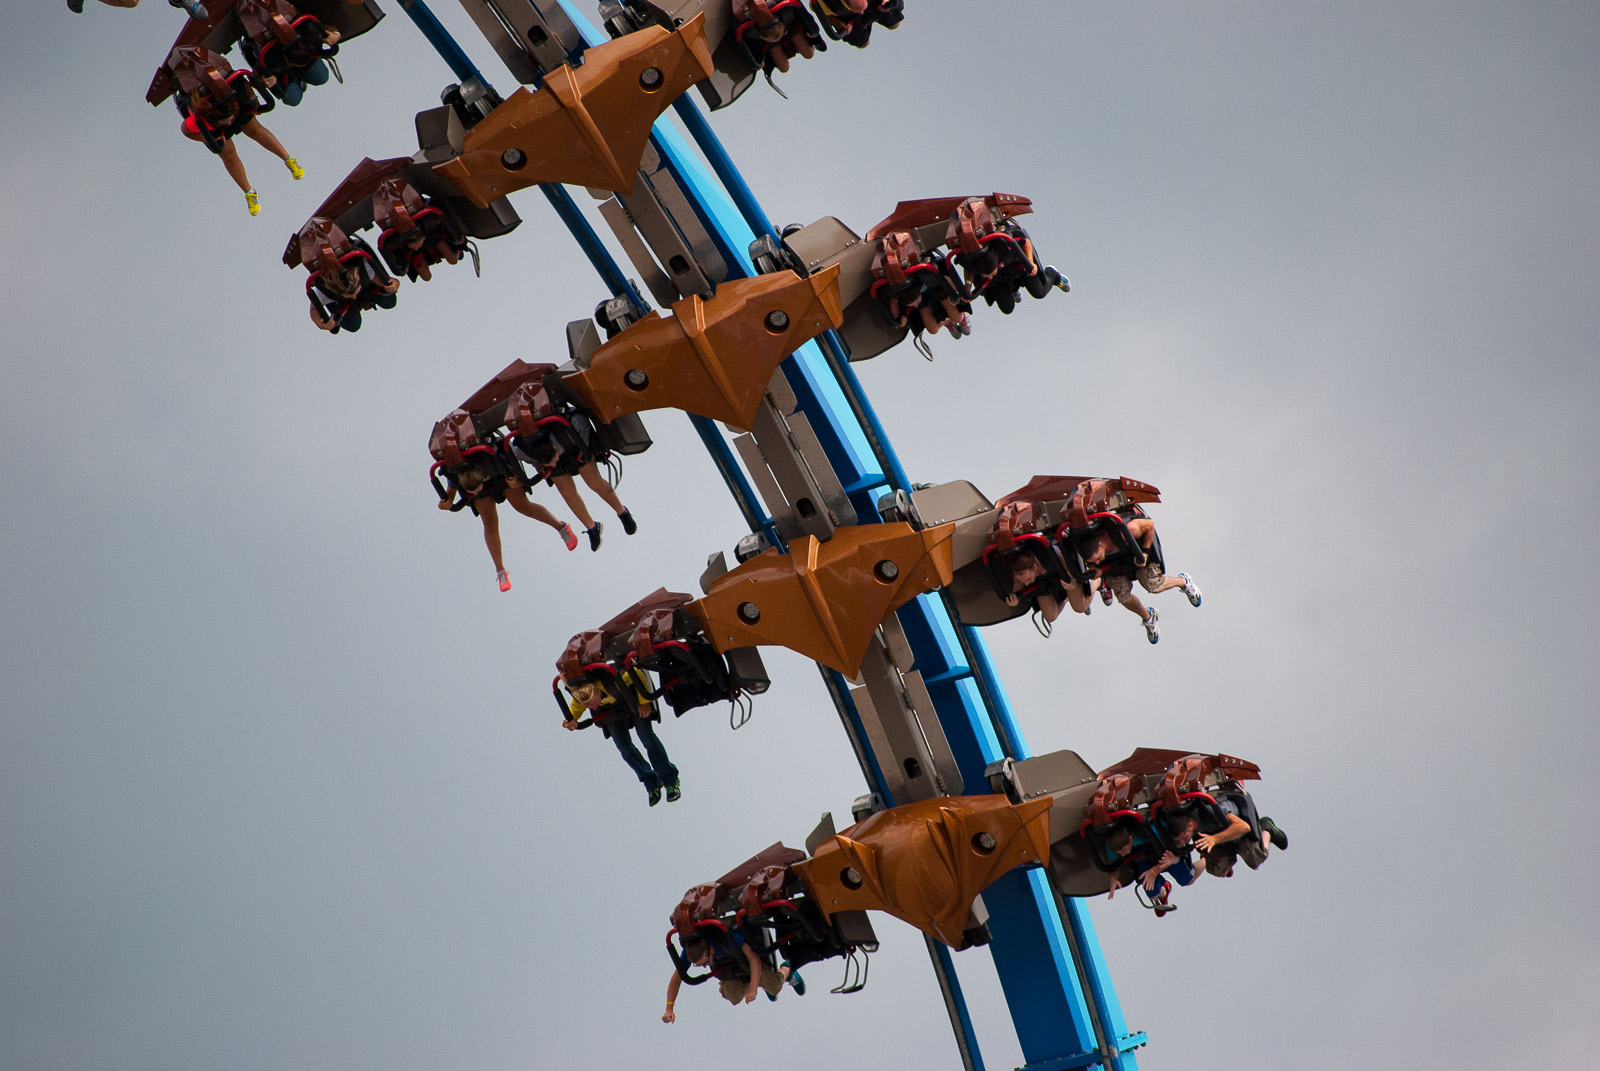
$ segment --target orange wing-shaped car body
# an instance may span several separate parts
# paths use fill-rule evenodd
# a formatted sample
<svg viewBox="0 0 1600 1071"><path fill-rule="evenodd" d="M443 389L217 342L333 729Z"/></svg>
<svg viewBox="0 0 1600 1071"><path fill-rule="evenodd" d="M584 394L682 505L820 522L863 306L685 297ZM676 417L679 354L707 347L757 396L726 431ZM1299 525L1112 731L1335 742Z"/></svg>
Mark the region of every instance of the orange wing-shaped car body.
<svg viewBox="0 0 1600 1071"><path fill-rule="evenodd" d="M654 25L587 49L582 67L566 65L548 73L540 90L519 89L466 134L461 155L435 168L480 207L511 192L548 181L631 193L654 120L691 85L711 75L713 67L703 30L704 18L697 15L673 32Z"/></svg>
<svg viewBox="0 0 1600 1071"><path fill-rule="evenodd" d="M888 614L918 595L950 583L952 524L917 531L904 522L839 527L826 543L807 535L792 542L786 555L770 549L715 579L708 595L685 608L695 616L718 651L761 645L783 646L854 678L878 626Z"/></svg>
<svg viewBox="0 0 1600 1071"><path fill-rule="evenodd" d="M1049 860L1049 798L1013 804L1001 796L963 796L928 799L880 812L819 844L810 859L793 865L826 917L845 910L878 910L890 913L953 947L961 947L974 898L999 877L1017 866Z"/></svg>
<svg viewBox="0 0 1600 1071"><path fill-rule="evenodd" d="M803 343L842 322L837 266L805 278L788 271L723 282L709 300L693 295L673 304L670 318L652 312L594 351L589 367L564 381L601 420L655 408L672 407L745 429L752 427L760 401L777 366Z"/></svg>

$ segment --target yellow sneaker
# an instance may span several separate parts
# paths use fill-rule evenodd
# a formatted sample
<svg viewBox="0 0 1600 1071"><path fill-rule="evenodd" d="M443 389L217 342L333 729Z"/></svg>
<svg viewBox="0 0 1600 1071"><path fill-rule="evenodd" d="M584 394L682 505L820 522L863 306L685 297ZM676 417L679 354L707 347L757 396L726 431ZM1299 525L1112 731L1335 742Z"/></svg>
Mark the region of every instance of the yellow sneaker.
<svg viewBox="0 0 1600 1071"><path fill-rule="evenodd" d="M295 181L301 180L304 176L305 172L294 157L289 157L285 162Z"/></svg>
<svg viewBox="0 0 1600 1071"><path fill-rule="evenodd" d="M255 216L260 213L260 206L257 193L253 188L245 192L245 196L250 215Z"/></svg>

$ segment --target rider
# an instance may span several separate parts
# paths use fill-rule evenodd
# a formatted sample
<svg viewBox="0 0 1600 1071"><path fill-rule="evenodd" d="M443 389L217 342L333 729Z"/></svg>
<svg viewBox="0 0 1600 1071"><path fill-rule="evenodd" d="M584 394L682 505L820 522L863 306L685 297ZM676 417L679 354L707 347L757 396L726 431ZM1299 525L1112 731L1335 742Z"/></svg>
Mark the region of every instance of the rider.
<svg viewBox="0 0 1600 1071"><path fill-rule="evenodd" d="M603 525L593 519L571 475L562 464L562 448L550 436L542 436L524 452L520 439L514 441L514 450L537 467L539 475L553 486L584 527L591 551L597 551L601 543ZM577 475L615 512L627 535L636 534L637 523L616 492L599 471L597 463L591 460L577 468Z"/></svg>
<svg viewBox="0 0 1600 1071"><path fill-rule="evenodd" d="M1102 577L1100 583L1108 601L1113 597L1143 621L1149 642L1153 645L1160 640L1159 615L1153 606L1147 608L1132 590L1132 579L1136 579L1148 593L1155 594L1180 587L1192 606L1199 607L1202 601L1201 591L1187 573L1165 576L1149 551L1153 545L1155 530L1154 522L1145 516L1126 521L1128 528L1144 553L1145 561L1138 568L1134 578L1115 574ZM1115 549L1109 535L1101 534L1083 557L1084 563L1094 569Z"/></svg>
<svg viewBox="0 0 1600 1071"><path fill-rule="evenodd" d="M255 117L256 105L253 91L247 85L248 74L238 82L246 83L220 100L205 88L216 83L216 79L206 78L187 92L179 86L173 96L184 119L181 129L186 138L203 143L221 158L227 172L245 194L248 210L252 216L260 213L259 196L251 184L233 141L235 136L242 133L282 160L296 181L304 177L305 172L277 138ZM222 57L203 49L183 48L177 50L177 60L193 67L211 70L232 86L235 73Z"/></svg>
<svg viewBox="0 0 1600 1071"><path fill-rule="evenodd" d="M719 978L719 990L722 996L734 1005L753 1002L761 991L765 991L770 1001L775 1001L784 984L792 984L798 993L803 992L800 976L786 962L775 968L763 960L735 929L732 933L732 940L744 955L749 971L748 984L733 976ZM690 936L683 940L684 957L697 966L708 967L713 957L711 945L707 940L698 936ZM664 1023L672 1024L676 1019L674 1007L683 979L675 968L668 983L666 1006L661 1018Z"/></svg>
<svg viewBox="0 0 1600 1071"><path fill-rule="evenodd" d="M659 718L659 712L646 694L649 689L649 676L643 670L626 669L620 679L621 685L632 690L638 714L631 713L618 696L602 685L591 681L581 681L568 684L568 715L562 726L569 731L579 729L578 719L586 712L598 723L647 790L649 806L654 807L661 801L663 788L668 802L675 802L682 798L679 771L671 761L650 724L651 720ZM630 737L630 730L637 735L645 750L642 755Z"/></svg>
<svg viewBox="0 0 1600 1071"><path fill-rule="evenodd" d="M521 482L494 472L480 454L474 457L462 471L449 475L451 494L439 502L441 511L469 507L482 521L485 542L495 565L501 592L510 591L511 582L503 564L497 509L497 503L507 500L515 511L556 529L570 552L577 547L577 540L569 525L559 520L548 509L530 500Z"/></svg>

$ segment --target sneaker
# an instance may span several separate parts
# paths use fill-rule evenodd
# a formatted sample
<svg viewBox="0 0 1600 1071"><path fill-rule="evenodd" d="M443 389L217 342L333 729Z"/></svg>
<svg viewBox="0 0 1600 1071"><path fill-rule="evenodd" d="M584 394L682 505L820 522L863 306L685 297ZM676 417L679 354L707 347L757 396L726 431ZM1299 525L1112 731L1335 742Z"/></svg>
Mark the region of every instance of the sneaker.
<svg viewBox="0 0 1600 1071"><path fill-rule="evenodd" d="M305 174L304 170L298 163L297 159L291 156L284 163L292 175L293 179L297 181L303 179Z"/></svg>
<svg viewBox="0 0 1600 1071"><path fill-rule="evenodd" d="M1112 591L1109 586L1102 584L1099 590L1103 604L1108 606L1112 604L1114 596Z"/></svg>
<svg viewBox="0 0 1600 1071"><path fill-rule="evenodd" d="M648 788L648 794L649 806L653 807L659 804L662 798L662 790L659 786Z"/></svg>
<svg viewBox="0 0 1600 1071"><path fill-rule="evenodd" d="M250 216L257 216L260 212L260 206L257 192L252 188L245 192L245 196Z"/></svg>
<svg viewBox="0 0 1600 1071"><path fill-rule="evenodd" d="M626 535L632 535L636 533L638 528L637 524L630 511L625 510L618 515Z"/></svg>
<svg viewBox="0 0 1600 1071"><path fill-rule="evenodd" d="M1260 822L1260 827L1268 832L1271 843L1281 851L1288 849L1288 837L1269 817L1261 817Z"/></svg>
<svg viewBox="0 0 1600 1071"><path fill-rule="evenodd" d="M1201 605L1202 599L1201 591L1187 573L1180 572L1178 576L1184 580L1183 592L1192 606L1197 608Z"/></svg>
<svg viewBox="0 0 1600 1071"><path fill-rule="evenodd" d="M568 551L574 551L578 544L577 538L570 525L564 522L558 530L561 538L565 544Z"/></svg>
<svg viewBox="0 0 1600 1071"><path fill-rule="evenodd" d="M793 988L797 995L804 995L806 988L804 980L797 971L791 968L790 974L787 979L787 983Z"/></svg>
<svg viewBox="0 0 1600 1071"><path fill-rule="evenodd" d="M1177 905L1165 903L1157 903L1153 905L1156 919L1162 918L1168 913L1177 910Z"/></svg>
<svg viewBox="0 0 1600 1071"><path fill-rule="evenodd" d="M500 592L506 592L510 590L512 586L507 570L498 570L497 577Z"/></svg>
<svg viewBox="0 0 1600 1071"><path fill-rule="evenodd" d="M591 552L597 551L601 544L603 525L597 521L593 527L585 530L585 534L587 535Z"/></svg>
<svg viewBox="0 0 1600 1071"><path fill-rule="evenodd" d="M678 802L681 798L681 783L676 781L671 784L666 786L666 798L668 802Z"/></svg>
<svg viewBox="0 0 1600 1071"><path fill-rule="evenodd" d="M770 992L763 990L764 995L765 995L769 1002L776 1002L777 996Z"/></svg>
<svg viewBox="0 0 1600 1071"><path fill-rule="evenodd" d="M1147 607L1148 615L1143 624L1150 644L1159 643L1160 633L1158 622L1158 614L1154 606Z"/></svg>
<svg viewBox="0 0 1600 1071"><path fill-rule="evenodd" d="M84 0L67 0L67 5L72 12L82 14L84 10Z"/></svg>

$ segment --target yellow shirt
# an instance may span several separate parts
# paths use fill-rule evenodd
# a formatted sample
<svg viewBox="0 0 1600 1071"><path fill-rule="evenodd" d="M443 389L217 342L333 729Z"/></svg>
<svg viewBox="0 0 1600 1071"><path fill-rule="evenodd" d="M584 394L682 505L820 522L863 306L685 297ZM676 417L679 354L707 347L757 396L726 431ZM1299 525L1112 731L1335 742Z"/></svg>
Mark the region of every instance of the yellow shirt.
<svg viewBox="0 0 1600 1071"><path fill-rule="evenodd" d="M647 671L631 668L624 671L620 676L621 682L631 687L641 716L646 716L654 711L647 693L651 688L651 681ZM601 714L610 713L619 703L619 698L612 694L607 686L595 681L596 686L602 698L598 708L591 713ZM586 706L569 695L568 706L571 718L575 720L590 712Z"/></svg>

